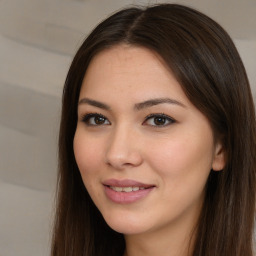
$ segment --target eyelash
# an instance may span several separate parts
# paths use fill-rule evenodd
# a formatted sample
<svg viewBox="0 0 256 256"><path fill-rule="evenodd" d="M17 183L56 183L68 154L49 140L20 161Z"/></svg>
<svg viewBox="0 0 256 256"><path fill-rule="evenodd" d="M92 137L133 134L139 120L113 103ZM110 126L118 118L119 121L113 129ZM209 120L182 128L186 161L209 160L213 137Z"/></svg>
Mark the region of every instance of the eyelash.
<svg viewBox="0 0 256 256"><path fill-rule="evenodd" d="M160 118L164 119L164 124L155 125L149 124L148 125L159 128L165 127L172 124L176 122L176 120L165 114L161 113L153 113L155 114L151 114L147 116L145 121L142 123L144 124L151 119L153 119L155 123L156 119L156 118ZM167 121L168 123L166 124L165 122Z"/></svg>
<svg viewBox="0 0 256 256"><path fill-rule="evenodd" d="M83 122L88 126L96 126L109 125L111 124L105 116L101 114L97 113L88 113L90 114L85 114L82 118L82 122ZM150 119L153 119L153 122L155 122L157 117L158 119L160 118L164 120L164 124L155 125L153 124L148 124L150 126L156 127L159 128L165 127L172 124L176 122L176 120L162 113L153 113L155 114L151 114L146 117L144 122L141 124L145 125L148 125L146 124ZM95 119L96 118L102 118L103 123L98 123L97 125L97 121ZM90 120L93 118L94 118L93 124L89 122L91 121ZM106 121L109 123L105 124L105 122ZM167 125L166 123L167 120Z"/></svg>
<svg viewBox="0 0 256 256"><path fill-rule="evenodd" d="M108 120L105 116L101 114L97 113L88 113L90 114L85 114L82 118L82 123L83 121L86 125L91 126L96 126L105 125L103 124L97 124L95 121L96 116L97 118L101 118L105 121ZM94 123L96 124L90 124L90 119L93 118L94 118ZM106 125L112 124L108 121L108 124Z"/></svg>

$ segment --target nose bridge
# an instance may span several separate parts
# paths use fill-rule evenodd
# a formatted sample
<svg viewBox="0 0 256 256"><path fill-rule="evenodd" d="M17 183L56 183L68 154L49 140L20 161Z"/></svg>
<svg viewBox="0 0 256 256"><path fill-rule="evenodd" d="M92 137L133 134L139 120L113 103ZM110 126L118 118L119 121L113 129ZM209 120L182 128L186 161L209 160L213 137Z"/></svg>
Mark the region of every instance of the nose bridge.
<svg viewBox="0 0 256 256"><path fill-rule="evenodd" d="M135 130L125 122L115 126L112 130L111 135L109 138L108 144L106 152L106 162L110 165L117 169L121 169L128 166L136 166L140 164L142 160L139 150L139 143L137 134Z"/></svg>

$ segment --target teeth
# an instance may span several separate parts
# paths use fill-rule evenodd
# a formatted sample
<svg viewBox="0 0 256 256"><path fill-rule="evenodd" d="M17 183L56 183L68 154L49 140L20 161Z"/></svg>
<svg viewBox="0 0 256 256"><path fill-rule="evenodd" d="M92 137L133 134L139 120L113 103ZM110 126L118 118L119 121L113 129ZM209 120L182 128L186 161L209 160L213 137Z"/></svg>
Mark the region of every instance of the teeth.
<svg viewBox="0 0 256 256"><path fill-rule="evenodd" d="M125 192L129 192L133 191L132 187L124 187L123 190Z"/></svg>
<svg viewBox="0 0 256 256"><path fill-rule="evenodd" d="M111 186L109 187L115 191L120 192L129 192L141 190L146 189L143 187L115 187Z"/></svg>
<svg viewBox="0 0 256 256"><path fill-rule="evenodd" d="M122 190L122 188L120 187L115 187L115 189L114 190L118 192L121 192Z"/></svg>

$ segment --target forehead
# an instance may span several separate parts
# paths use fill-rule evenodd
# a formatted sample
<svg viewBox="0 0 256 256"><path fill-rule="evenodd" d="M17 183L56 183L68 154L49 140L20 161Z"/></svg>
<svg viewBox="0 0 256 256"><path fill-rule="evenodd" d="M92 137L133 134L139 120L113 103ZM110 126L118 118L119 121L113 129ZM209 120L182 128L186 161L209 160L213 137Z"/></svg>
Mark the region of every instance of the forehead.
<svg viewBox="0 0 256 256"><path fill-rule="evenodd" d="M89 65L85 75L86 79L91 75L95 76L95 72L99 71L100 75L107 75L112 74L117 75L121 73L141 74L145 73L150 70L152 73L152 70L170 73L165 63L159 55L155 52L151 50L144 47L135 46L124 44L120 44L111 47L100 52L92 59Z"/></svg>
<svg viewBox="0 0 256 256"><path fill-rule="evenodd" d="M160 56L156 53L146 48L122 44L102 51L93 58L86 72L81 89L81 95L89 94L96 97L100 95L104 92L105 96L108 93L120 94L122 91L128 98L128 95L136 96L143 92L145 97L153 97L179 96L186 97L181 87L170 70Z"/></svg>

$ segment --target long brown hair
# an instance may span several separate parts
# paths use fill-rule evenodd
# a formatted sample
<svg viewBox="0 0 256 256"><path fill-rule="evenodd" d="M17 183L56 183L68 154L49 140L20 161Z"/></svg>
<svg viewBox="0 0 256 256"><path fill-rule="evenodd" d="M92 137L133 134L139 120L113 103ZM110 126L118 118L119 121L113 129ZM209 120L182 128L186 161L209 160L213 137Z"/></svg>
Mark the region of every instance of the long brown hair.
<svg viewBox="0 0 256 256"><path fill-rule="evenodd" d="M105 49L121 43L148 48L157 53L162 58L178 80L190 101L208 118L216 135L221 137L225 146L226 158L226 167L220 172L211 171L206 187L205 200L198 223L195 242L193 246L193 256L253 256L253 229L255 209L255 180L256 157L255 115L253 102L246 73L244 67L234 44L224 29L214 21L200 12L184 6L173 4L161 4L145 8L130 8L119 11L98 25L86 39L75 56L67 76L64 89L59 141L59 165L58 188L55 224L53 232L52 251L52 256L120 256L124 252L125 244L123 236L109 228L90 198L83 184L73 153L73 142L77 121L77 106L81 85L88 66L95 55Z"/></svg>

